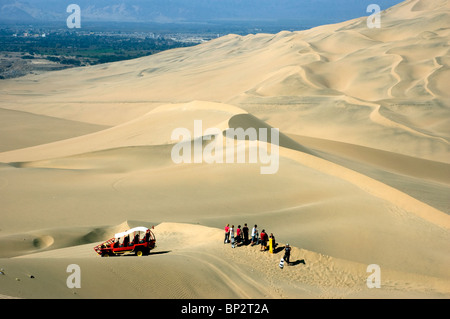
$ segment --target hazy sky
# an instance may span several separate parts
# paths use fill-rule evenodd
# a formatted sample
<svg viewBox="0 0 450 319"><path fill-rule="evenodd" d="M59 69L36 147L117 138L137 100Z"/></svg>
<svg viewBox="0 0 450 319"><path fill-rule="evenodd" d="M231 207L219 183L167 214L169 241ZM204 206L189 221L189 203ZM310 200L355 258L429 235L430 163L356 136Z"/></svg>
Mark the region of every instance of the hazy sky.
<svg viewBox="0 0 450 319"><path fill-rule="evenodd" d="M368 15L367 8L369 4L378 4L382 10L386 9L401 2L400 0L0 0L0 20L13 19L23 19L55 21L67 18L66 8L70 4L77 4L81 8L82 18L86 21L128 21L151 22L189 22L235 20L257 20L274 21L285 20L337 22Z"/></svg>

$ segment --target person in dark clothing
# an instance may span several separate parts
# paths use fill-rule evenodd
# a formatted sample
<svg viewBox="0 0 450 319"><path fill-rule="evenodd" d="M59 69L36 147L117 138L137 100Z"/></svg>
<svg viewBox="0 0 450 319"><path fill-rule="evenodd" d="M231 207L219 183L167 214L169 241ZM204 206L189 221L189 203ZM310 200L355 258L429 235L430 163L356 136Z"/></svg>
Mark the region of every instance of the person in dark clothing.
<svg viewBox="0 0 450 319"><path fill-rule="evenodd" d="M285 249L285 253L283 258L285 262L289 265L290 263L290 256L291 248L288 243L287 245L286 243Z"/></svg>
<svg viewBox="0 0 450 319"><path fill-rule="evenodd" d="M245 223L243 228L242 228L244 245L247 245L249 241L249 229L246 223Z"/></svg>
<svg viewBox="0 0 450 319"><path fill-rule="evenodd" d="M138 244L139 242L139 237L140 239L139 233L136 233L132 244Z"/></svg>
<svg viewBox="0 0 450 319"><path fill-rule="evenodd" d="M127 235L124 237L123 246L123 247L127 247L129 243L129 235Z"/></svg>

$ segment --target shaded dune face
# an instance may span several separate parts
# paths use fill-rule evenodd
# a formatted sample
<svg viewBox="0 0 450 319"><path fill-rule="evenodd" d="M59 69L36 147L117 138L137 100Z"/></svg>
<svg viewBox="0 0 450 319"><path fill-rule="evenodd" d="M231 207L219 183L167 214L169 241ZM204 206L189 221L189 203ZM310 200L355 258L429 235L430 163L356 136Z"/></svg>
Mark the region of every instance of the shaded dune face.
<svg viewBox="0 0 450 319"><path fill-rule="evenodd" d="M229 128L236 129L241 128L245 130L251 129L255 129L258 141L260 138L260 128L269 133L272 129L276 129L252 115L250 114L239 114L230 118L228 122ZM290 138L286 135L280 132L279 135L279 146L310 154L312 153L310 150L304 147ZM264 142L271 143L271 137L270 133L265 135L264 136ZM227 130L222 133L226 136Z"/></svg>
<svg viewBox="0 0 450 319"><path fill-rule="evenodd" d="M49 247L53 244L54 240L51 236L48 236L44 235L44 236L33 239L33 246L37 248L38 249L43 249Z"/></svg>

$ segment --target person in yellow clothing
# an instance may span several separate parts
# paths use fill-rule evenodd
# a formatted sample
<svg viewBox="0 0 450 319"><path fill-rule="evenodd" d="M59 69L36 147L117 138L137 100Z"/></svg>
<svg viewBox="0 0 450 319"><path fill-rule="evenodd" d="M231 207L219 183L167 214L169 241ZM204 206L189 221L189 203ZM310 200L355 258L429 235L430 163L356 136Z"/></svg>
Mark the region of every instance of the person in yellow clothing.
<svg viewBox="0 0 450 319"><path fill-rule="evenodd" d="M273 253L275 246L275 238L272 232L269 237L269 252L272 253Z"/></svg>

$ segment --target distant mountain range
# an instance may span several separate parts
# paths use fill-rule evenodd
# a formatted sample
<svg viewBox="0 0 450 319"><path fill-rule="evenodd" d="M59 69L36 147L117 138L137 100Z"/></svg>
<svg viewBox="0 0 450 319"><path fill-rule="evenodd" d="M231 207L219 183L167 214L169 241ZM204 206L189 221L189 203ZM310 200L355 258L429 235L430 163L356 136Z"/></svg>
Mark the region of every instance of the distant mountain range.
<svg viewBox="0 0 450 319"><path fill-rule="evenodd" d="M333 23L371 14L366 12L368 5L375 2L384 10L403 1L397 0L262 0L88 0L0 0L0 22L16 22L65 21L70 14L65 11L70 4L78 4L81 9L81 17L84 21L113 22L155 22L164 23L228 21L282 21L291 20L300 21L309 24Z"/></svg>

